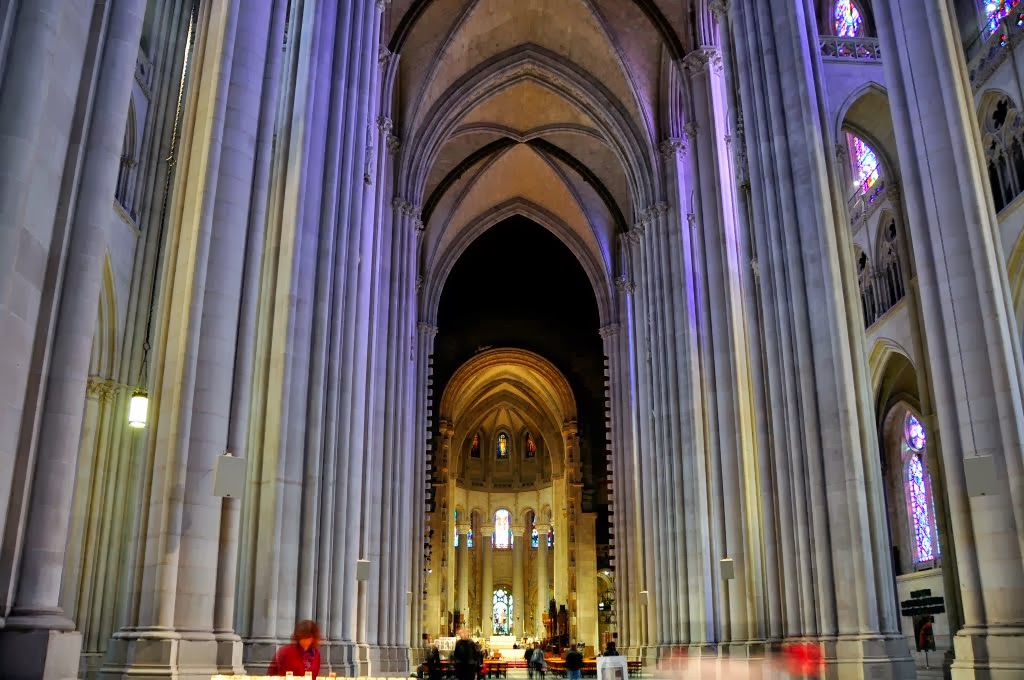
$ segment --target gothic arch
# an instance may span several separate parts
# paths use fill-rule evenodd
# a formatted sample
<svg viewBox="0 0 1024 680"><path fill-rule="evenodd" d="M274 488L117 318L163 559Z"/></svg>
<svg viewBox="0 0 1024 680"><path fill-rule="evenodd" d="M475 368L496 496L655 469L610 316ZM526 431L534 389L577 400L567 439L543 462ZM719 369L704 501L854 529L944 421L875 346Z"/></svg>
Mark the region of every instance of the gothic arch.
<svg viewBox="0 0 1024 680"><path fill-rule="evenodd" d="M517 215L529 218L547 229L561 240L581 264L593 288L602 325L608 324L616 317L612 279L605 266L582 241L575 231L563 221L541 206L523 199L516 199L492 208L465 227L444 251L432 258L424 267L425 275L421 315L431 323L436 323L437 313L445 282L456 262L474 240L490 228L510 217Z"/></svg>
<svg viewBox="0 0 1024 680"><path fill-rule="evenodd" d="M605 142L613 149L627 176L636 205L645 205L654 201L657 194L657 179L653 169L661 167L655 155L653 140L636 127L614 95L577 66L560 55L535 45L523 45L482 63L454 82L422 119L411 135L413 142L402 156L398 179L401 192L416 204L421 203L427 176L444 144L458 128L464 117L480 103L506 88L527 79L553 91L574 106L590 115L598 125Z"/></svg>
<svg viewBox="0 0 1024 680"><path fill-rule="evenodd" d="M116 294L116 290L110 257L108 252L104 258L102 281L98 305L97 323L91 351L90 366L90 375L110 379L114 377L117 365L118 330Z"/></svg>
<svg viewBox="0 0 1024 680"><path fill-rule="evenodd" d="M877 398L881 396L881 391L886 372L890 365L890 361L895 357L902 357L913 367L913 360L910 353L896 341L888 338L880 338L875 343L868 354L868 365L873 393Z"/></svg>

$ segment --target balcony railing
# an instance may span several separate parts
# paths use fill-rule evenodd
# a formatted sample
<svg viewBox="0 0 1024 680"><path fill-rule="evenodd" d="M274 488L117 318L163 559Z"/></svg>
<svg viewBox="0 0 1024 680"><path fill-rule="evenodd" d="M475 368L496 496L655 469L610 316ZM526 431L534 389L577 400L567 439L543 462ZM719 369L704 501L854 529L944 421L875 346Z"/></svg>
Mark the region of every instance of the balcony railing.
<svg viewBox="0 0 1024 680"><path fill-rule="evenodd" d="M895 188L888 185L884 180L880 180L868 193L859 192L847 201L852 230L855 234L863 224L867 222L868 218L881 207L895 190Z"/></svg>
<svg viewBox="0 0 1024 680"><path fill-rule="evenodd" d="M969 77L974 91L978 92L992 75L1024 38L1024 11L1014 11L1003 20L995 31L987 30L980 33L966 48Z"/></svg>
<svg viewBox="0 0 1024 680"><path fill-rule="evenodd" d="M880 61L881 55L878 38L857 37L819 36L819 45L821 56L827 61Z"/></svg>

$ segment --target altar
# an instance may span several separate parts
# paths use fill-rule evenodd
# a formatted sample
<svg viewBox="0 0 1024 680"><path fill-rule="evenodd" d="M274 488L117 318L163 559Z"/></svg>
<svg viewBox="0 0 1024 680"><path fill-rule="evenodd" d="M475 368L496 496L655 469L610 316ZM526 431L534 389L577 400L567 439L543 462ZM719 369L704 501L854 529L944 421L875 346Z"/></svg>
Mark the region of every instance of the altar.
<svg viewBox="0 0 1024 680"><path fill-rule="evenodd" d="M487 646L492 655L496 655L505 660L511 660L522 659L524 653L524 649L514 649L513 646L517 643L517 638L513 636L491 636L487 642Z"/></svg>

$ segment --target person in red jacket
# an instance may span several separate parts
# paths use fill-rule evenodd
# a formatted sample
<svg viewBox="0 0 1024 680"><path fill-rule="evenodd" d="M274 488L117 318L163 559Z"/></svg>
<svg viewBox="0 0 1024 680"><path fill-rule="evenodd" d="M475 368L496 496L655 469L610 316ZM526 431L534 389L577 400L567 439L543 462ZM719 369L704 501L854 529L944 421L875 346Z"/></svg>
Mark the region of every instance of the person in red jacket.
<svg viewBox="0 0 1024 680"><path fill-rule="evenodd" d="M310 672L314 679L318 677L321 660L319 646L321 637L319 627L314 621L306 620L298 623L293 633L291 644L279 649L267 670L267 674L271 676L283 676L290 673L299 678Z"/></svg>

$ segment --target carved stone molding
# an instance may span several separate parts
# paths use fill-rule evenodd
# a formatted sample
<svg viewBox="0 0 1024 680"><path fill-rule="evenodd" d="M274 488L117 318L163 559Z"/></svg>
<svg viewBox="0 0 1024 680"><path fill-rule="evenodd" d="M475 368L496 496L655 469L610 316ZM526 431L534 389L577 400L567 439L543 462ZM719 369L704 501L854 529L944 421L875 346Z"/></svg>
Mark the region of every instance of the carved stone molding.
<svg viewBox="0 0 1024 680"><path fill-rule="evenodd" d="M696 216L693 212L687 213L687 217L686 215L688 226L692 229L696 224Z"/></svg>
<svg viewBox="0 0 1024 680"><path fill-rule="evenodd" d="M729 8L729 4L728 0L711 0L708 5L709 10L717 17L721 20L722 19L727 18Z"/></svg>
<svg viewBox="0 0 1024 680"><path fill-rule="evenodd" d="M683 138L672 137L662 142L660 146L660 152L663 158L670 161L672 158L681 159L683 158L687 149L687 141Z"/></svg>
<svg viewBox="0 0 1024 680"><path fill-rule="evenodd" d="M378 129L382 135L386 135L392 131L393 127L393 122L391 118L383 115L377 118L377 125Z"/></svg>
<svg viewBox="0 0 1024 680"><path fill-rule="evenodd" d="M699 124L694 121L692 121L685 124L684 128L684 132L688 140L691 142L695 140L700 128Z"/></svg>
<svg viewBox="0 0 1024 680"><path fill-rule="evenodd" d="M756 279L760 279L761 273L759 262L756 257L751 257L750 264L751 270L753 274Z"/></svg>
<svg viewBox="0 0 1024 680"><path fill-rule="evenodd" d="M389 154L393 156L399 151L401 145L399 137L392 134L388 134L386 140L386 144Z"/></svg>
<svg viewBox="0 0 1024 680"><path fill-rule="evenodd" d="M421 276L417 276L415 284L416 290L418 292L421 290L424 283L424 278Z"/></svg>
<svg viewBox="0 0 1024 680"><path fill-rule="evenodd" d="M615 288L624 292L628 295L631 295L635 293L636 286L635 282L629 280L624 274L615 279Z"/></svg>
<svg viewBox="0 0 1024 680"><path fill-rule="evenodd" d="M422 321L417 324L417 329L419 333L426 336L431 338L437 335L438 330L437 326Z"/></svg>
<svg viewBox="0 0 1024 680"><path fill-rule="evenodd" d="M91 376L87 378L86 389L86 398L93 399L102 402L112 402L117 396L121 386L117 383L111 380L95 376Z"/></svg>
<svg viewBox="0 0 1024 680"><path fill-rule="evenodd" d="M411 202L400 197L394 197L392 204L394 209L404 216L410 217L415 221L419 221L421 212L420 208Z"/></svg>
<svg viewBox="0 0 1024 680"><path fill-rule="evenodd" d="M709 46L696 49L687 54L683 59L683 64L684 68L693 74L699 74L705 72L710 67L717 74L721 74L723 70L723 64L721 51L717 47Z"/></svg>
<svg viewBox="0 0 1024 680"><path fill-rule="evenodd" d="M380 69L385 70L387 69L394 55L386 46L380 44L378 51L378 65Z"/></svg>
<svg viewBox="0 0 1024 680"><path fill-rule="evenodd" d="M620 331L620 325L617 323L613 323L603 327L599 329L599 334L603 339L607 339L616 336Z"/></svg>
<svg viewBox="0 0 1024 680"><path fill-rule="evenodd" d="M386 9L391 2L391 0L376 0L376 6L378 10L382 11Z"/></svg>

